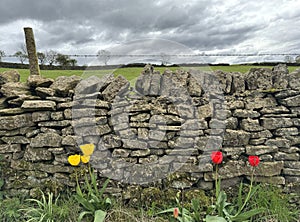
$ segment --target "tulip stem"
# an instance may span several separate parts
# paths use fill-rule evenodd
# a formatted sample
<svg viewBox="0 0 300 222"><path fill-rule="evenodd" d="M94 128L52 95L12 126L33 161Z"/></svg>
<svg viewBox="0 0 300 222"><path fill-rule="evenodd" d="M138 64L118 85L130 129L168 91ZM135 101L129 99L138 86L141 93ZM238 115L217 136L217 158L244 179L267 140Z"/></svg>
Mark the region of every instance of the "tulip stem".
<svg viewBox="0 0 300 222"><path fill-rule="evenodd" d="M254 174L255 168L253 168L251 175L250 187L246 198L241 208L240 208L236 214L233 218L239 215L242 211L246 205L250 198L252 190L253 184Z"/></svg>

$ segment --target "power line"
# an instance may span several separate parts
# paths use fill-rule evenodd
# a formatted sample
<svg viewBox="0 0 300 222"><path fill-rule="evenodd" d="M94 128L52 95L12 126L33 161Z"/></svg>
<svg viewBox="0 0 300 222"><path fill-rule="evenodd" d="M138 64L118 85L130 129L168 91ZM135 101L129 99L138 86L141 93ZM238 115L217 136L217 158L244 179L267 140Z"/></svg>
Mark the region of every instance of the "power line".
<svg viewBox="0 0 300 222"><path fill-rule="evenodd" d="M160 57L160 58L164 56L173 57L253 57L272 56L296 56L300 55L300 53L256 53L258 54L251 53L243 54L245 53L234 54L226 53L218 54L220 53L214 54L208 54L203 53L199 54L151 54L111 54L110 57ZM101 55L89 54L70 54L65 56L74 57L80 57L84 58L93 57L101 57ZM11 55L6 55L1 57L17 57L19 56Z"/></svg>

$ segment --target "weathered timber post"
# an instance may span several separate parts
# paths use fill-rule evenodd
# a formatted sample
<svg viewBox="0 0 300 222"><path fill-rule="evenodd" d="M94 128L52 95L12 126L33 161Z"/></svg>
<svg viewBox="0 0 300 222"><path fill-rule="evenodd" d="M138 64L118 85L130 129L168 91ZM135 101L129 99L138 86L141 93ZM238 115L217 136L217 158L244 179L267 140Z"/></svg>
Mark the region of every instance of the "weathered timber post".
<svg viewBox="0 0 300 222"><path fill-rule="evenodd" d="M38 61L38 57L37 57L35 41L33 32L32 28L28 27L25 27L24 29L26 42L26 46L28 55L30 71L30 75L40 75L40 71Z"/></svg>

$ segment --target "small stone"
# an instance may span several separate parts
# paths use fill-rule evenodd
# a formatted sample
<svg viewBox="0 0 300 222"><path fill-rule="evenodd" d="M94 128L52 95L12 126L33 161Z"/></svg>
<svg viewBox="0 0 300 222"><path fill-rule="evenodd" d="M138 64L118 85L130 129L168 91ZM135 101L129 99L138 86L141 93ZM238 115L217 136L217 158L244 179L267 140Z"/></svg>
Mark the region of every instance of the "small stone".
<svg viewBox="0 0 300 222"><path fill-rule="evenodd" d="M6 143L9 144L28 144L30 143L29 139L25 138L27 137L21 136L15 136L13 137L2 137L1 140Z"/></svg>
<svg viewBox="0 0 300 222"><path fill-rule="evenodd" d="M43 87L48 88L54 81L53 79L42 77L44 76L38 75L29 75L29 77L27 79L27 84L32 88Z"/></svg>
<svg viewBox="0 0 300 222"><path fill-rule="evenodd" d="M35 148L27 147L25 151L24 158L27 161L34 161L32 162L40 161L51 160L53 158L52 153L47 150L48 149Z"/></svg>
<svg viewBox="0 0 300 222"><path fill-rule="evenodd" d="M21 150L21 145L19 144L3 144L5 145L0 144L0 153L5 154L9 153L13 153L20 152Z"/></svg>
<svg viewBox="0 0 300 222"><path fill-rule="evenodd" d="M36 100L32 100L28 101L24 101L21 107L22 109L29 110L55 110L56 108L56 103L52 101Z"/></svg>
<svg viewBox="0 0 300 222"><path fill-rule="evenodd" d="M80 81L82 79L78 76L74 76L74 75L69 77L63 76L59 76L50 87L51 88L55 90L56 95L61 96L67 96L70 90L73 90Z"/></svg>
<svg viewBox="0 0 300 222"><path fill-rule="evenodd" d="M266 145L269 146L276 146L282 148L288 148L292 145L291 144L290 140L281 138L277 138L275 139L271 139L267 140Z"/></svg>
<svg viewBox="0 0 300 222"><path fill-rule="evenodd" d="M62 137L55 133L43 133L38 135L34 138L32 138L30 145L30 146L34 148L37 147L60 147L61 145Z"/></svg>
<svg viewBox="0 0 300 222"><path fill-rule="evenodd" d="M246 146L246 154L249 155L259 155L257 156L264 154L270 153L274 153L278 151L278 147L274 146Z"/></svg>
<svg viewBox="0 0 300 222"><path fill-rule="evenodd" d="M6 71L2 73L0 73L0 86L7 83L12 82L19 82L20 80L20 75L18 71L16 70L8 70L10 71Z"/></svg>

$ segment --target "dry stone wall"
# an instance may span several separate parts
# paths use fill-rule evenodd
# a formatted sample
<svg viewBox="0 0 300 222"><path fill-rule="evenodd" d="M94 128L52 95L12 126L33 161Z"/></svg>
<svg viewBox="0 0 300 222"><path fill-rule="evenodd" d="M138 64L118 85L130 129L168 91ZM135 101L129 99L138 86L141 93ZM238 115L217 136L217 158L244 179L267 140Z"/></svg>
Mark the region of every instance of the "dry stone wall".
<svg viewBox="0 0 300 222"><path fill-rule="evenodd" d="M67 161L68 155L80 153L79 144L95 143L96 149L91 159L91 164L98 172L99 178L109 177L116 181L112 185L113 192L121 194L128 199L128 190L134 184L164 188L195 188L207 190L213 189L213 166L210 161L210 151L221 149L225 156L220 172L224 185L232 185L249 178L252 169L247 162L248 155L258 155L262 161L255 171L257 181L266 182L281 185L288 189L299 190L300 178L300 139L299 135L300 119L300 69L290 73L285 65L279 65L272 69L262 68L253 68L246 74L217 71L213 73L181 70L172 72L168 70L161 74L150 66L146 66L133 88L124 77L109 75L99 78L94 76L84 80L77 76L59 77L55 80L32 75L26 83L19 83L19 74L15 71L0 73L0 153L4 158L1 175L5 182L4 189L12 192L21 191L33 193L37 188L59 188L74 187L74 169L78 168L70 166Z"/></svg>

